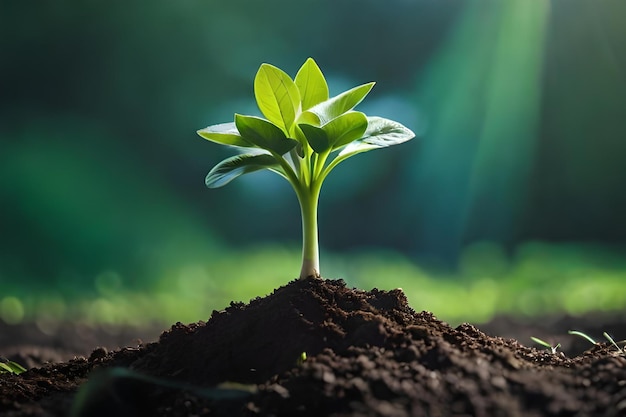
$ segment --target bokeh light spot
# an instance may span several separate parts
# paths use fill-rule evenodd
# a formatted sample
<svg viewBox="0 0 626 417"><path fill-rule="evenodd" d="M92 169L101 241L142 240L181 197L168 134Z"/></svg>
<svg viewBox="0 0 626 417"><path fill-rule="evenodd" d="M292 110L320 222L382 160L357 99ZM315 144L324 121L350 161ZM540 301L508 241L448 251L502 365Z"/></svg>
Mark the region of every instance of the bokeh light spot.
<svg viewBox="0 0 626 417"><path fill-rule="evenodd" d="M106 296L111 295L117 293L121 289L122 285L122 278L118 272L111 270L106 270L97 275L94 281L95 286L99 293Z"/></svg>
<svg viewBox="0 0 626 417"><path fill-rule="evenodd" d="M23 319L25 314L23 303L17 298L13 296L8 296L3 298L0 302L0 316L6 323L11 325L20 323Z"/></svg>

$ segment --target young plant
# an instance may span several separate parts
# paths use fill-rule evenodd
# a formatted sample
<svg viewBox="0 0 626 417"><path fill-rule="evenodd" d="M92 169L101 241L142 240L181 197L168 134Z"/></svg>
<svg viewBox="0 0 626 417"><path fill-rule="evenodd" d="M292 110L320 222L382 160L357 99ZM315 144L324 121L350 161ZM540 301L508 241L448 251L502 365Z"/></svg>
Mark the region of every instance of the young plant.
<svg viewBox="0 0 626 417"><path fill-rule="evenodd" d="M615 347L620 354L626 354L626 351L619 347L617 343L607 332L603 332L603 336Z"/></svg>
<svg viewBox="0 0 626 417"><path fill-rule="evenodd" d="M313 59L309 57L298 71L294 79L280 69L269 64L261 64L254 80L254 93L258 107L265 118L235 114L233 122L213 125L196 132L202 137L212 142L237 148L241 154L226 159L216 165L207 176L205 182L209 188L217 188L225 185L238 176L263 169L267 169L285 178L293 187L301 208L303 238L301 279L312 276L320 277L317 212L320 192L323 181L337 165L356 154L405 142L415 137L413 132L398 122L379 117L372 117L353 110L371 90L375 83L371 82L353 88L333 97L329 97L328 85L321 71Z"/></svg>
<svg viewBox="0 0 626 417"><path fill-rule="evenodd" d="M575 335L583 338L590 342L592 344L597 344L595 340L586 334L582 332L573 330L568 331L568 334Z"/></svg>
<svg viewBox="0 0 626 417"><path fill-rule="evenodd" d="M626 354L626 350L619 347L618 343L606 332L603 332L603 336L606 338L609 343L615 347L620 354ZM578 331L573 331L571 330L567 333L579 336L587 340L591 343L595 345L598 343L592 338L586 334L582 332Z"/></svg>
<svg viewBox="0 0 626 417"><path fill-rule="evenodd" d="M0 358L0 374L5 373L9 373L18 375L26 371L24 367L17 363L6 359L1 357Z"/></svg>
<svg viewBox="0 0 626 417"><path fill-rule="evenodd" d="M557 345L553 346L547 342L541 339L534 337L529 337L536 343L550 349L552 354L556 354L558 349L561 345L559 342Z"/></svg>

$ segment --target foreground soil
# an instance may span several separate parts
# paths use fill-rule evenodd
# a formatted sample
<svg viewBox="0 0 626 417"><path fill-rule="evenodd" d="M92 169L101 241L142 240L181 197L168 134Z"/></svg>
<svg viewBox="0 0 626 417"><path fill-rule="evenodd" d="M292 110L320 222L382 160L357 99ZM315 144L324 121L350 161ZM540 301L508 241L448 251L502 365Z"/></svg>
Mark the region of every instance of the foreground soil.
<svg viewBox="0 0 626 417"><path fill-rule="evenodd" d="M517 340L489 336L468 323L452 328L429 313L411 310L401 290L369 292L348 288L342 280L297 280L247 304L233 303L223 311L214 311L209 321L186 325L178 323L162 334L157 342L117 350L95 349L88 357L49 363L19 375L0 374L0 416L294 416L430 416L485 417L584 416L626 416L626 356L604 343L593 345L583 341L590 349L571 357L521 345ZM491 328L507 330L507 322L498 322Z"/></svg>

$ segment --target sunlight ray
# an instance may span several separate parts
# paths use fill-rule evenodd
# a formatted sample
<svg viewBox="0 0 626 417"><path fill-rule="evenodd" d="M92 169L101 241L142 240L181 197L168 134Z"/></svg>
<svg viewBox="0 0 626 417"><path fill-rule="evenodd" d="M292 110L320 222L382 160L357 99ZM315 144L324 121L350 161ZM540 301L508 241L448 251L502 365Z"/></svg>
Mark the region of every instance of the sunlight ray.
<svg viewBox="0 0 626 417"><path fill-rule="evenodd" d="M429 251L439 256L454 258L468 236L505 240L514 234L514 223L525 202L524 189L532 159L541 94L544 41L550 6L548 1L531 2L514 0L506 2L468 3L464 12L420 81L418 91L420 105L429 112L429 130L426 134L416 167L418 196L425 203L423 221L420 227L420 252Z"/></svg>

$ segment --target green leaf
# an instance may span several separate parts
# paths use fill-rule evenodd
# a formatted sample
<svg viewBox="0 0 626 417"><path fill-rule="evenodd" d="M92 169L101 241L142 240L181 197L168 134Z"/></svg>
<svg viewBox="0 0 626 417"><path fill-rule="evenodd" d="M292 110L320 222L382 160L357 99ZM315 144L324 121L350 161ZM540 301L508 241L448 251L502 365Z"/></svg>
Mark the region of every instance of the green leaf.
<svg viewBox="0 0 626 417"><path fill-rule="evenodd" d="M368 126L368 120L364 113L351 111L344 114L332 120L321 128L327 133L330 144L333 149L338 149L358 139L362 138Z"/></svg>
<svg viewBox="0 0 626 417"><path fill-rule="evenodd" d="M302 111L306 110L324 101L328 100L329 96L329 91L327 83L320 69L316 63L312 58L308 58L295 76L295 83L299 90L301 99Z"/></svg>
<svg viewBox="0 0 626 417"><path fill-rule="evenodd" d="M330 146L329 138L325 130L321 128L312 125L306 124L299 124L298 126L302 131L305 136L307 141L313 150L318 153L321 153L329 149L331 145Z"/></svg>
<svg viewBox="0 0 626 417"><path fill-rule="evenodd" d="M18 375L24 372L26 372L26 369L19 364L15 362L0 358L0 374L3 373L10 373Z"/></svg>
<svg viewBox="0 0 626 417"><path fill-rule="evenodd" d="M541 339L531 336L530 339L536 343L545 347L548 348L552 349L552 345L551 345L547 342Z"/></svg>
<svg viewBox="0 0 626 417"><path fill-rule="evenodd" d="M16 374L20 374L27 371L28 370L16 362L10 361L8 363L11 368L12 368L14 373Z"/></svg>
<svg viewBox="0 0 626 417"><path fill-rule="evenodd" d="M222 161L213 168L206 177L205 183L208 188L218 188L224 186L234 179L245 174L263 169L277 167L279 164L273 156L268 154L243 154L228 158Z"/></svg>
<svg viewBox="0 0 626 417"><path fill-rule="evenodd" d="M320 121L318 117L314 114L309 112L304 112L299 115L296 121L296 128L294 132L296 137L304 146L307 142L306 137L303 137L303 132L299 126L304 124L313 126L320 127Z"/></svg>
<svg viewBox="0 0 626 417"><path fill-rule="evenodd" d="M341 162L357 154L380 148L402 143L411 139L415 136L413 132L401 124L391 120L378 117L368 117L368 127L363 138L354 141L345 146L331 163L326 171L328 172Z"/></svg>
<svg viewBox="0 0 626 417"><path fill-rule="evenodd" d="M298 142L293 139L287 138L284 132L276 125L264 119L258 117L235 114L235 124L242 137L247 141L259 147L282 155L295 147Z"/></svg>
<svg viewBox="0 0 626 417"><path fill-rule="evenodd" d="M378 147L386 147L402 143L412 139L415 137L414 132L398 122L380 117L374 117L368 117L368 127L362 140Z"/></svg>
<svg viewBox="0 0 626 417"><path fill-rule="evenodd" d="M257 73L254 82L254 91L258 107L266 118L279 127L284 128L285 132L289 132L294 121L300 110L300 94L298 88L288 74L276 67L269 64L262 64Z"/></svg>
<svg viewBox="0 0 626 417"><path fill-rule="evenodd" d="M592 344L596 345L596 341L592 338L586 334L582 332L578 331L573 331L572 330L568 331L569 334L576 335L582 337L588 341Z"/></svg>
<svg viewBox="0 0 626 417"><path fill-rule="evenodd" d="M231 122L229 123L225 123L213 125L197 131L198 135L205 139L219 144L243 147L254 147L255 145L242 138L235 125L235 123Z"/></svg>
<svg viewBox="0 0 626 417"><path fill-rule="evenodd" d="M355 87L316 105L307 111L316 115L319 119L322 126L337 117L351 110L362 101L376 83L372 82Z"/></svg>
<svg viewBox="0 0 626 417"><path fill-rule="evenodd" d="M338 157L345 159L356 154L379 148L387 147L405 142L415 137L415 134L409 129L397 122L387 119L379 117L368 117L368 127L363 137L349 144L339 153Z"/></svg>

